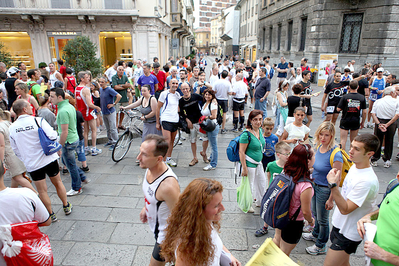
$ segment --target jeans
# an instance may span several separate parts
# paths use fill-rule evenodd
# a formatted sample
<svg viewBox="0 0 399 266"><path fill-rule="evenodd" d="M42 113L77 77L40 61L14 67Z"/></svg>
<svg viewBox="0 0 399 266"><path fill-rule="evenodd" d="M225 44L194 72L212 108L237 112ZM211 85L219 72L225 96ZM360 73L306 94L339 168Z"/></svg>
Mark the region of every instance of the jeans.
<svg viewBox="0 0 399 266"><path fill-rule="evenodd" d="M62 160L68 169L69 172L72 180L72 189L76 191L80 190L81 186L81 182L85 180L87 178L86 177L83 171L78 167L77 168L75 157L75 152L79 144L79 140L71 144L66 142L62 148Z"/></svg>
<svg viewBox="0 0 399 266"><path fill-rule="evenodd" d="M329 235L329 212L331 211L326 210L325 205L326 201L329 199L331 191L329 187L323 187L313 184L314 192L312 199L312 212L314 216L315 220L315 224L312 235L317 238L316 245L317 247L322 248L326 245Z"/></svg>
<svg viewBox="0 0 399 266"><path fill-rule="evenodd" d="M80 140L79 139L79 143L76 149L77 157L78 155L78 160L79 162L83 162L86 161L85 148L84 143L84 139Z"/></svg>
<svg viewBox="0 0 399 266"><path fill-rule="evenodd" d="M207 137L210 143L212 150L212 152L210 156L210 164L212 167L216 167L217 165L218 157L217 140L219 129L219 125L216 125L216 128L211 132L207 132Z"/></svg>
<svg viewBox="0 0 399 266"><path fill-rule="evenodd" d="M113 113L105 115L103 115L103 118L104 124L107 130L107 133L108 143L114 144L117 142L118 138L118 132L116 126L116 111L113 112Z"/></svg>
<svg viewBox="0 0 399 266"><path fill-rule="evenodd" d="M260 102L260 99L255 99L255 105L254 109L263 111L263 119L267 117L267 99L266 99L262 102Z"/></svg>

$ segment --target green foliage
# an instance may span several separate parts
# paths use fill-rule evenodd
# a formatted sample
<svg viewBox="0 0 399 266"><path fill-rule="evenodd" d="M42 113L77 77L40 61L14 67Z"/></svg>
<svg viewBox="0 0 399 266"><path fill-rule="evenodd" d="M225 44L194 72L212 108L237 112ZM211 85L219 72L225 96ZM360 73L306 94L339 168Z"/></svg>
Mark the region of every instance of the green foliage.
<svg viewBox="0 0 399 266"><path fill-rule="evenodd" d="M74 39L69 40L65 46L63 50L64 51L63 58L67 67L72 67L76 74L82 71L90 70L94 78L100 75L104 72L104 68L102 64L102 59L96 57L97 48L95 44L91 42L89 38L85 36L79 36Z"/></svg>
<svg viewBox="0 0 399 266"><path fill-rule="evenodd" d="M0 42L0 62L2 62L6 64L7 68L11 67L12 62L11 58L11 54L8 52L7 47L3 44L5 43Z"/></svg>

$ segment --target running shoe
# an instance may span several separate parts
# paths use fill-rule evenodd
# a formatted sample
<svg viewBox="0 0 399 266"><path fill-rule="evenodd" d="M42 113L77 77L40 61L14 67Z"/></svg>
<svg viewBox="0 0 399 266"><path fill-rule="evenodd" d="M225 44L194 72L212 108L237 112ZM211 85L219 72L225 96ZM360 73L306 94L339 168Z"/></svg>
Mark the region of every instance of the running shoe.
<svg viewBox="0 0 399 266"><path fill-rule="evenodd" d="M392 163L391 164L391 160L387 160L386 162L385 160L384 167L385 168L389 168L390 167Z"/></svg>
<svg viewBox="0 0 399 266"><path fill-rule="evenodd" d="M208 171L216 169L217 168L210 165L212 164L210 164L203 168L204 171Z"/></svg>
<svg viewBox="0 0 399 266"><path fill-rule="evenodd" d="M371 163L371 166L375 167L379 166L378 165L377 161L371 161L370 165Z"/></svg>
<svg viewBox="0 0 399 266"><path fill-rule="evenodd" d="M62 171L63 174L68 174L69 173L68 169L63 168Z"/></svg>
<svg viewBox="0 0 399 266"><path fill-rule="evenodd" d="M88 166L84 167L83 166L79 168L86 173L90 172L90 170Z"/></svg>
<svg viewBox="0 0 399 266"><path fill-rule="evenodd" d="M317 238L312 235L314 234L310 233L303 233L302 236L303 239L308 241L312 241L316 242Z"/></svg>
<svg viewBox="0 0 399 266"><path fill-rule="evenodd" d="M54 222L58 221L58 220L54 212L53 211L51 215L50 215L52 222Z"/></svg>
<svg viewBox="0 0 399 266"><path fill-rule="evenodd" d="M315 244L311 246L306 248L306 252L311 255L317 255L326 254L327 252L327 246L325 246L322 248L317 247Z"/></svg>
<svg viewBox="0 0 399 266"><path fill-rule="evenodd" d="M221 134L226 134L227 133L226 129L222 129L221 132Z"/></svg>
<svg viewBox="0 0 399 266"><path fill-rule="evenodd" d="M68 201L66 206L63 206L63 208L65 215L69 215L72 211L72 204L69 202Z"/></svg>
<svg viewBox="0 0 399 266"><path fill-rule="evenodd" d="M102 150L101 149L93 148L91 150L92 156L95 156L102 153Z"/></svg>
<svg viewBox="0 0 399 266"><path fill-rule="evenodd" d="M166 164L167 164L171 167L176 167L177 165L177 163L172 159L170 158L166 160Z"/></svg>
<svg viewBox="0 0 399 266"><path fill-rule="evenodd" d="M72 189L65 194L68 196L73 196L81 194L83 191L81 187L79 190L74 190Z"/></svg>
<svg viewBox="0 0 399 266"><path fill-rule="evenodd" d="M255 232L255 236L258 237L260 237L268 233L268 228L263 226L263 227L259 229Z"/></svg>

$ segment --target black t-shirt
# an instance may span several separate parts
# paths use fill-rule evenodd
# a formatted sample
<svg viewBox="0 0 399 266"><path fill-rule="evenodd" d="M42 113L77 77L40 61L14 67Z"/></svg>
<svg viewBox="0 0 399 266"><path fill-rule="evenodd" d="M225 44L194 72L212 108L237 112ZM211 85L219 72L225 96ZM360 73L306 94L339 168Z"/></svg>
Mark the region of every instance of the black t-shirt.
<svg viewBox="0 0 399 266"><path fill-rule="evenodd" d="M259 99L264 97L266 93L266 92L271 90L271 84L268 78L264 77L265 78L261 78L256 82L255 89L255 99Z"/></svg>
<svg viewBox="0 0 399 266"><path fill-rule="evenodd" d="M82 122L83 124L85 121L81 112L80 111L76 111L77 125L77 134L78 132L79 140L80 140L84 139L83 132Z"/></svg>
<svg viewBox="0 0 399 266"><path fill-rule="evenodd" d="M11 108L14 101L16 100L17 96L15 91L15 87L14 84L17 79L12 77L13 78L7 78L5 82L5 87L7 91L8 101L9 110Z"/></svg>
<svg viewBox="0 0 399 266"><path fill-rule="evenodd" d="M310 95L312 94L311 83L309 80L307 83L306 83L302 81L298 84L301 84L303 88L300 94L301 95ZM304 106L305 106L309 107L311 103L310 97L309 99L305 98L304 99Z"/></svg>
<svg viewBox="0 0 399 266"><path fill-rule="evenodd" d="M247 71L248 75L249 75L247 79L248 83L252 80L253 73L254 71L252 67L250 66L246 66L245 69Z"/></svg>
<svg viewBox="0 0 399 266"><path fill-rule="evenodd" d="M337 106L339 102L344 94L344 87L349 85L350 80L345 80L347 81L341 81L338 83L333 82L327 85L325 90L324 93L328 95L327 96L328 101L327 106Z"/></svg>
<svg viewBox="0 0 399 266"><path fill-rule="evenodd" d="M181 116L186 117L190 120L193 124L198 122L201 116L201 113L200 104L203 100L203 98L199 95L195 93L192 93L190 98L189 99L185 99L184 97L180 98L179 102L180 114Z"/></svg>
<svg viewBox="0 0 399 266"><path fill-rule="evenodd" d="M367 80L367 79L364 78L362 79L358 82L358 87L359 85L357 92L362 95L365 96L365 89L368 88L369 88L369 84Z"/></svg>
<svg viewBox="0 0 399 266"><path fill-rule="evenodd" d="M359 124L360 122L361 109L366 109L366 104L365 97L362 95L358 93L348 93L341 98L337 107L341 109L342 109L342 116L341 121L343 121L346 123L352 123Z"/></svg>
<svg viewBox="0 0 399 266"><path fill-rule="evenodd" d="M293 95L287 98L288 110L288 117L293 117L294 110L298 107L301 106L303 107L304 105L304 99L302 99L302 105L300 104L301 102L301 97Z"/></svg>

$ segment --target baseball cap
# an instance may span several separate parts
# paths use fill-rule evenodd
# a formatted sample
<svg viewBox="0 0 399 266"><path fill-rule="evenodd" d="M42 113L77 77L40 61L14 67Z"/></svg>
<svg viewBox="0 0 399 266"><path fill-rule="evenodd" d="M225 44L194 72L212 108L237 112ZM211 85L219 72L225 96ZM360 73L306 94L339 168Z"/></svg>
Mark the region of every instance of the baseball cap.
<svg viewBox="0 0 399 266"><path fill-rule="evenodd" d="M384 69L382 68L378 68L376 72L378 73L379 72L384 72Z"/></svg>
<svg viewBox="0 0 399 266"><path fill-rule="evenodd" d="M21 71L16 67L12 67L8 70L8 74L11 76Z"/></svg>

